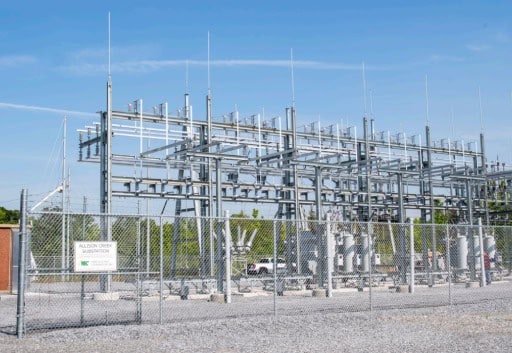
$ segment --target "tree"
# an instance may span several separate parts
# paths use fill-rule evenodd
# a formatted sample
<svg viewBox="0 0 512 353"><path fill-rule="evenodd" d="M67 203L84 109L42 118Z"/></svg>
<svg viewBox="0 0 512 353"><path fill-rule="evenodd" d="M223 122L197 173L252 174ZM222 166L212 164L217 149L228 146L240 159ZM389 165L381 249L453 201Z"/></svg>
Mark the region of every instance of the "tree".
<svg viewBox="0 0 512 353"><path fill-rule="evenodd" d="M43 256L47 257L54 256L60 256L62 253L62 221L63 219L61 209L57 207L49 209L45 209L46 212L42 213L38 218L31 219L32 228L31 235L31 250L34 256L39 257ZM69 232L70 248L72 252L72 245L73 241L88 240L99 240L99 226L95 222L93 217L88 215L75 215L71 214L66 216L65 235L66 239L68 230Z"/></svg>
<svg viewBox="0 0 512 353"><path fill-rule="evenodd" d="M31 247L34 256L38 257L41 256L56 256L61 254L62 244L62 213L43 213L39 217L32 220ZM60 212L61 208L55 207L57 208L46 209L46 211L55 212Z"/></svg>
<svg viewBox="0 0 512 353"><path fill-rule="evenodd" d="M438 209L434 211L434 222L435 224L439 224L456 223L457 219L457 215L455 211L451 210L440 210ZM441 201L435 198L434 203L436 207L442 206L442 201Z"/></svg>
<svg viewBox="0 0 512 353"><path fill-rule="evenodd" d="M17 224L19 221L19 211L17 210L9 210L3 207L0 207L0 224Z"/></svg>
<svg viewBox="0 0 512 353"><path fill-rule="evenodd" d="M117 241L117 250L119 256L127 256L131 257L136 255L137 237L138 232L142 232L142 226L138 230L139 225L138 218L134 217L118 217L112 224L112 240Z"/></svg>
<svg viewBox="0 0 512 353"><path fill-rule="evenodd" d="M68 216L70 217L69 222L70 229L69 229L71 241L96 241L100 239L100 227L95 221L94 217L90 215L80 214L72 214Z"/></svg>

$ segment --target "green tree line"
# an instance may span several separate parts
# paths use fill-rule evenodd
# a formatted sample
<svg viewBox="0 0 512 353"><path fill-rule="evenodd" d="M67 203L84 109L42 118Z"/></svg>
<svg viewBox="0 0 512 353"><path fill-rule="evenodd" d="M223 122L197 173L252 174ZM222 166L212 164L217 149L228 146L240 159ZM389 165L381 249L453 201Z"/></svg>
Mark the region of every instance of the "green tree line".
<svg viewBox="0 0 512 353"><path fill-rule="evenodd" d="M9 210L3 207L0 207L0 224L18 224L19 222L19 210Z"/></svg>

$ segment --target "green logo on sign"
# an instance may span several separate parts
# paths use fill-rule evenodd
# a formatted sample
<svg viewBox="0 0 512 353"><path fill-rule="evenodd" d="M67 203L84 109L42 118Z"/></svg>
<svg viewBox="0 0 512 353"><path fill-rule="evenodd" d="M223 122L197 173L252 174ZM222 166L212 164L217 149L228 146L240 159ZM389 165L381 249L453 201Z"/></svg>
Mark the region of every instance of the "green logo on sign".
<svg viewBox="0 0 512 353"><path fill-rule="evenodd" d="M81 261L81 266L88 266L89 261Z"/></svg>

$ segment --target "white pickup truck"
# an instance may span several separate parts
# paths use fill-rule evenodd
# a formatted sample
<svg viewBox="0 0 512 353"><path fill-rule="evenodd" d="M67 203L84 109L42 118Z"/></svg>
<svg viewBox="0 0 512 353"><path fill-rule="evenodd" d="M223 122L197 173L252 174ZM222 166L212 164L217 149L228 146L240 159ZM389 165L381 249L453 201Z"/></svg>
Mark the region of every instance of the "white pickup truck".
<svg viewBox="0 0 512 353"><path fill-rule="evenodd" d="M274 269L274 258L261 258L258 262L248 265L247 270L247 274L262 274L273 273ZM278 273L286 269L286 261L281 258L277 258L277 269Z"/></svg>

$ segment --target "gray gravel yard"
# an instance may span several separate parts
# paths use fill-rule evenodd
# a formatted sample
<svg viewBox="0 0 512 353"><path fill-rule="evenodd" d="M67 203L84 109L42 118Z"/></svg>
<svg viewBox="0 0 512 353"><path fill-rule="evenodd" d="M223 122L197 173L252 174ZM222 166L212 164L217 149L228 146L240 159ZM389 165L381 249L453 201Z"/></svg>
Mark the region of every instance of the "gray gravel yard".
<svg viewBox="0 0 512 353"><path fill-rule="evenodd" d="M375 290L373 294L373 313L367 312L368 292L336 292L333 298L313 298L293 293L277 298L277 321L273 320L273 296L235 297L231 305L213 303L202 300L168 300L164 302L164 324L118 325L30 332L22 341L7 333L0 333L0 352L227 352L433 352L512 352L512 283L507 280L485 288L466 288L462 285L452 286L452 307L447 299L448 286L439 286L432 288L418 287L416 294L396 293L386 290ZM0 301L0 325L5 331L15 323L15 297L3 296ZM150 323L149 315L158 315L158 302L146 302L144 311ZM36 305L29 296L27 308ZM41 308L41 313L56 307Z"/></svg>

